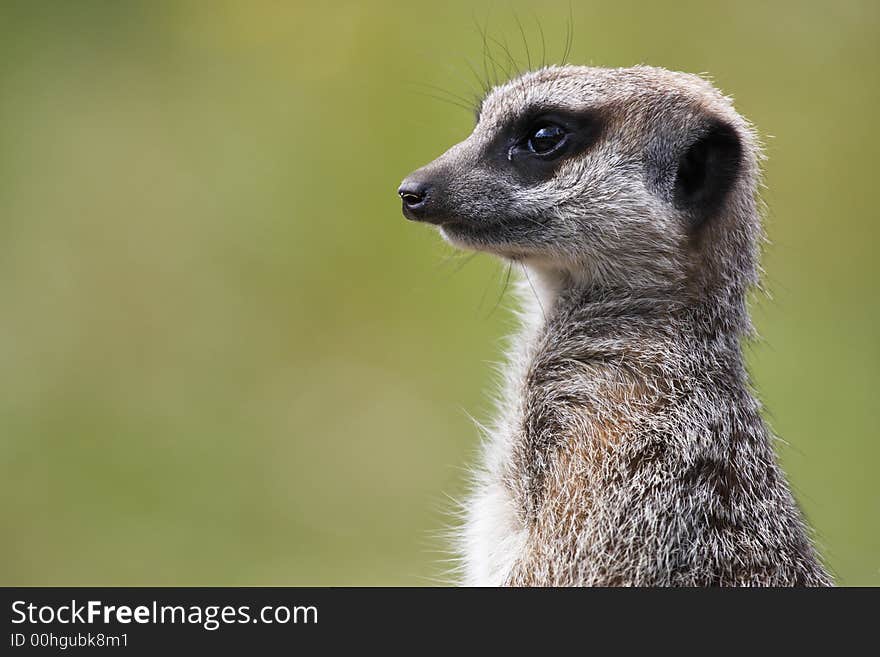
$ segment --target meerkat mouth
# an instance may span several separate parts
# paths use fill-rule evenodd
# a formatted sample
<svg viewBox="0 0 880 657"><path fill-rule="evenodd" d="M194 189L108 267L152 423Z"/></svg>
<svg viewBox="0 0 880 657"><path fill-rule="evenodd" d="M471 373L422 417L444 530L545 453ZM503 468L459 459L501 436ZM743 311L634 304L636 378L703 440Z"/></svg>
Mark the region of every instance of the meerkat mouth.
<svg viewBox="0 0 880 657"><path fill-rule="evenodd" d="M438 223L441 234L446 238L454 240L459 239L467 240L468 239L487 238L500 233L503 226L500 222L479 222L471 220L457 219L452 219Z"/></svg>
<svg viewBox="0 0 880 657"><path fill-rule="evenodd" d="M531 251L505 232L505 225L500 222L476 222L469 220L453 220L439 225L439 232L446 242L455 247L460 249L484 252L504 258L516 260L531 256Z"/></svg>

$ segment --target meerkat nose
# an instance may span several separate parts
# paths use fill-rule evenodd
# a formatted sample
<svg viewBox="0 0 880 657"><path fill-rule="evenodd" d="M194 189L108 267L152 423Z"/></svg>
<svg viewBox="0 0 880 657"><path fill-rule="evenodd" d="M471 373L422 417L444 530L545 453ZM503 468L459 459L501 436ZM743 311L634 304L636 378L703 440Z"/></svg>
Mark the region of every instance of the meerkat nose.
<svg viewBox="0 0 880 657"><path fill-rule="evenodd" d="M415 181L408 179L403 181L398 191L398 193L406 207L410 209L415 209L423 204L427 195L428 185L420 181Z"/></svg>
<svg viewBox="0 0 880 657"><path fill-rule="evenodd" d="M402 201L402 213L408 220L440 225L449 218L447 214L446 205L443 201L443 179L432 171L427 171L423 168L408 176L401 184L398 190L398 194Z"/></svg>

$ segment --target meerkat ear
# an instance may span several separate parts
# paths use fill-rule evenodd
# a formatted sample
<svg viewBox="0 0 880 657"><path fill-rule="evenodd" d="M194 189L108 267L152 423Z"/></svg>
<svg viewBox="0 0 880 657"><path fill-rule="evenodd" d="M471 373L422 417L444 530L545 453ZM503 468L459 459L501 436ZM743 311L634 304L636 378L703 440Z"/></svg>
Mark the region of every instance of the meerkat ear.
<svg viewBox="0 0 880 657"><path fill-rule="evenodd" d="M742 148L739 137L733 127L719 120L712 120L681 156L678 162L674 192L675 203L690 216L691 227L697 228L711 218L716 215L739 174Z"/></svg>

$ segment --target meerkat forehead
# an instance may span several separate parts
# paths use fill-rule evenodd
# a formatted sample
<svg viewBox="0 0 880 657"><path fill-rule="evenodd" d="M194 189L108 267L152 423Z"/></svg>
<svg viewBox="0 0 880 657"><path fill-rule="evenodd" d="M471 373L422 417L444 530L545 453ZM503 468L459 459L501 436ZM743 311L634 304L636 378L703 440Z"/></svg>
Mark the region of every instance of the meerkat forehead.
<svg viewBox="0 0 880 657"><path fill-rule="evenodd" d="M640 115L659 118L672 113L676 120L687 119L687 115L715 116L748 132L748 125L734 110L732 100L724 95L707 80L697 75L646 66L638 66L627 68L602 68L567 65L547 67L526 73L490 90L478 108L478 128L490 131L511 122L521 115L540 109L556 109L570 111L589 109L601 110L610 117L623 121Z"/></svg>

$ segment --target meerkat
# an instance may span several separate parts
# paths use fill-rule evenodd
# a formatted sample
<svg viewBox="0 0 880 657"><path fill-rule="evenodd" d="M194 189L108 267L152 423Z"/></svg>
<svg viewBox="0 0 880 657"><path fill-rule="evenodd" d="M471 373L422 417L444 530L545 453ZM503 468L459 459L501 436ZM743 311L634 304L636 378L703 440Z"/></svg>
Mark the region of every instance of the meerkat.
<svg viewBox="0 0 880 657"><path fill-rule="evenodd" d="M582 586L832 585L776 458L740 350L753 333L745 295L758 281L758 255L762 229L757 195L761 150L753 127L735 111L732 102L701 77L644 66L610 69L566 65L541 68L493 88L481 102L472 135L405 179L398 190L406 218L435 225L452 246L494 254L521 268L522 328L513 340L496 422L487 432L459 540L464 585Z"/></svg>

